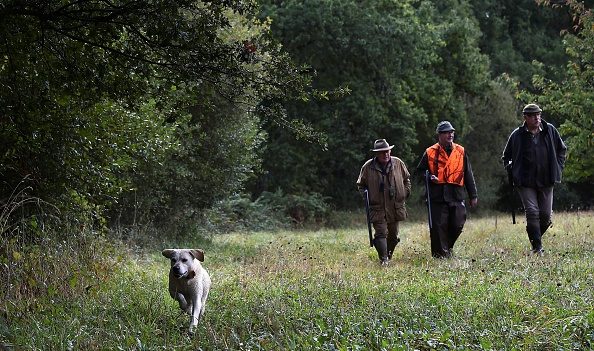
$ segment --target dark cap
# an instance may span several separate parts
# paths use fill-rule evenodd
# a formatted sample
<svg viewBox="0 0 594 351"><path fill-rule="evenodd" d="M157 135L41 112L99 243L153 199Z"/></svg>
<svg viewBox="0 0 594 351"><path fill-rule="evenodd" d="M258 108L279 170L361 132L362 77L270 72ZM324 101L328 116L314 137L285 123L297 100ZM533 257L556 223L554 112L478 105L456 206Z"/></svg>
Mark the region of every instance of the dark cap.
<svg viewBox="0 0 594 351"><path fill-rule="evenodd" d="M379 139L375 140L373 148L371 151L376 152L378 152L390 150L395 146L393 145L389 145L387 141L384 139Z"/></svg>
<svg viewBox="0 0 594 351"><path fill-rule="evenodd" d="M452 125L449 121L443 121L439 122L436 128L436 133L440 133L444 132L455 131L455 130Z"/></svg>
<svg viewBox="0 0 594 351"><path fill-rule="evenodd" d="M531 114L538 113L542 112L541 108L536 104L532 103L531 104L527 104L523 109L523 114Z"/></svg>

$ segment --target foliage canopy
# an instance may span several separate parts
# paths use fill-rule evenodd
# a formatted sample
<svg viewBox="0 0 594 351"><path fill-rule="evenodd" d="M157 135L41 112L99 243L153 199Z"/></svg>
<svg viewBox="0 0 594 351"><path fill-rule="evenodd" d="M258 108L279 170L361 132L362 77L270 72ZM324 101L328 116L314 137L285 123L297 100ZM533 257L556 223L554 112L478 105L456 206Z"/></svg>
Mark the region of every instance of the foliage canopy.
<svg viewBox="0 0 594 351"><path fill-rule="evenodd" d="M546 108L545 112L554 116L563 122L560 128L562 135L567 138L568 152L565 174L570 181L594 184L594 160L591 156L591 151L594 144L594 53L592 49L594 45L594 16L591 9L589 9L581 2L571 0L566 2L573 16L575 25L564 32L563 43L569 59L565 69L565 79L559 82L543 76L538 75L534 77L534 83L540 89L538 98Z"/></svg>
<svg viewBox="0 0 594 351"><path fill-rule="evenodd" d="M353 189L358 171L375 139L384 138L395 145L394 154L411 163L422 149L433 142L432 130L438 121L446 118L458 123L461 131L468 124L467 99L472 96L479 96L489 83L488 59L478 51L478 24L467 16L470 8L459 5L457 1L445 1L436 6L431 1L354 1L303 1L264 1L262 15L272 18L272 30L280 39L284 46L298 62L308 63L316 73L313 83L316 88L327 89L336 86L346 86L352 92L344 98L321 103L291 104L287 107L289 115L306 120L328 134L328 151L321 150L318 146L296 142L282 129L272 126L265 126L271 137L264 160L264 167L269 173L258 185L260 190L273 190L279 186L289 192L315 191L331 197L341 206L354 205L358 200Z"/></svg>
<svg viewBox="0 0 594 351"><path fill-rule="evenodd" d="M309 76L292 62L270 38L267 24L254 19L255 3L251 1L202 1L176 0L103 2L93 0L28 2L3 1L0 14L0 133L2 174L1 197L5 199L23 178L29 179L33 195L61 204L67 209L89 206L99 215L129 191L134 190L133 201L120 202L120 206L146 204L169 209L191 205L201 207L240 189L247 175L259 166L258 148L263 139L259 131L259 117L285 124L281 101L308 98Z"/></svg>

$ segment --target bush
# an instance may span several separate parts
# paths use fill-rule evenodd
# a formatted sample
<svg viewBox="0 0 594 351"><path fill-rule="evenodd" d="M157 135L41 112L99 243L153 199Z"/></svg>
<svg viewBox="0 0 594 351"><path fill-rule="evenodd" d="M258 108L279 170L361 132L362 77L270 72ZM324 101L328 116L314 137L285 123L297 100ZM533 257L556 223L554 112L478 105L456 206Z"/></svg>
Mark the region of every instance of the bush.
<svg viewBox="0 0 594 351"><path fill-rule="evenodd" d="M287 227L289 220L285 217L281 208L276 208L271 204L259 199L252 201L246 194L240 194L223 201L216 203L214 207L203 212L203 219L200 224L201 228L211 233L226 233L234 231L248 231L271 230L279 228Z"/></svg>
<svg viewBox="0 0 594 351"><path fill-rule="evenodd" d="M254 201L244 194L234 196L224 201L218 202L212 209L206 210L203 214L203 219L200 225L202 229L212 233L225 233L233 231L251 231L272 230L295 227L302 227L309 224L316 225L321 225L325 224L330 213L330 206L326 203L327 198L317 193L285 195L281 189L274 192L264 192Z"/></svg>
<svg viewBox="0 0 594 351"><path fill-rule="evenodd" d="M592 191L578 184L563 182L554 185L554 194L553 209L557 211L571 211L588 209L591 205ZM524 209L520 198L516 191L511 191L507 180L501 184L497 191L498 200L495 205L496 209L505 212L510 210L510 206L514 206L516 211Z"/></svg>
<svg viewBox="0 0 594 351"><path fill-rule="evenodd" d="M310 193L286 195L280 189L273 193L269 192L265 192L261 194L258 200L263 202L272 207L282 210L284 214L290 218L294 225L301 226L307 223L323 224L326 220L326 218L330 211L330 207L326 202L330 199L318 193Z"/></svg>
<svg viewBox="0 0 594 351"><path fill-rule="evenodd" d="M35 197L28 195L29 187L19 185L6 201L0 204L0 302L0 312L4 314L34 310L47 306L58 300L66 300L79 295L84 294L97 287L98 282L106 280L113 272L125 250L104 237L102 233L93 229L96 225L96 219L90 210L85 221L79 216L69 222L59 219L59 213L55 207Z"/></svg>
<svg viewBox="0 0 594 351"><path fill-rule="evenodd" d="M591 188L584 184L579 184L563 182L555 185L554 194L554 209L557 210L572 211L588 209L592 206L592 198L593 192Z"/></svg>

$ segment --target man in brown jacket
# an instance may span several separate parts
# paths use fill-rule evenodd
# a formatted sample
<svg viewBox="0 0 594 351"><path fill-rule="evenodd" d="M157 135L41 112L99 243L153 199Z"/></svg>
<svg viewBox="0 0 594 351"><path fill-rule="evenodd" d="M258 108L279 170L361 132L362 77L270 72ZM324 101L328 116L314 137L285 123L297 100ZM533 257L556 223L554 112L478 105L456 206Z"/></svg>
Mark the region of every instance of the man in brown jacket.
<svg viewBox="0 0 594 351"><path fill-rule="evenodd" d="M381 265L387 265L399 240L398 236L399 228L399 221L406 219L407 215L404 201L410 196L411 190L410 174L402 160L396 157L391 156L391 150L394 146L389 144L385 139L379 139L374 142L373 150L375 156L362 166L356 185L360 191L368 190L370 210L370 219L373 225L375 233L373 243L377 251Z"/></svg>

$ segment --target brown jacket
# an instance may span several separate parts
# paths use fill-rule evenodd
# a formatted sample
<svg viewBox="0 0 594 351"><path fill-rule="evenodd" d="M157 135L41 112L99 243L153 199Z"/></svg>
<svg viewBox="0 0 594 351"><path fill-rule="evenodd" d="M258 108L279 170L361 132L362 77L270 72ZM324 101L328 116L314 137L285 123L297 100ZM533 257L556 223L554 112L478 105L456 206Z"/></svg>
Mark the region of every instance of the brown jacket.
<svg viewBox="0 0 594 351"><path fill-rule="evenodd" d="M369 160L362 166L359 177L356 183L359 190L368 189L371 213L371 221L376 222L384 220L389 223L406 219L407 215L405 207L405 200L410 196L411 188L410 174L405 164L398 158L392 156L384 172L381 168L380 164L374 158ZM381 191L383 183L383 192Z"/></svg>

